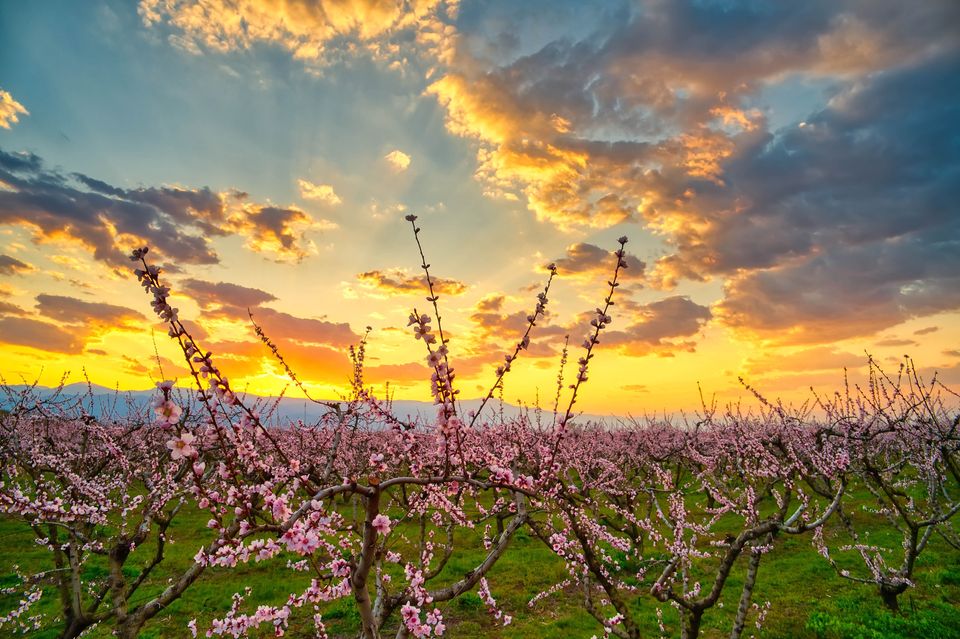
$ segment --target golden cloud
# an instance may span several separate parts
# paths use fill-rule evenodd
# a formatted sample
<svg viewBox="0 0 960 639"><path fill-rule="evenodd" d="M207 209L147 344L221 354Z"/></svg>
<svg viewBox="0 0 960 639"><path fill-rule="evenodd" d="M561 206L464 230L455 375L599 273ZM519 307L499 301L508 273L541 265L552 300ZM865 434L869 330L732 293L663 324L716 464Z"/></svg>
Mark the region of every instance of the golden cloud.
<svg viewBox="0 0 960 639"><path fill-rule="evenodd" d="M19 122L19 115L29 115L27 109L13 97L10 93L0 89L0 128L10 129L12 124Z"/></svg>
<svg viewBox="0 0 960 639"><path fill-rule="evenodd" d="M168 29L170 43L192 54L199 54L206 50L220 53L248 49L259 43L278 45L289 52L293 58L315 66L325 66L338 57L364 52L379 60L399 62L403 60L403 44L413 42L428 50L443 51L446 32L438 18L455 15L457 1L421 0L410 2L371 0L208 0L200 4L187 0L142 0L139 7L140 16L147 26ZM398 35L411 30L417 37L405 38Z"/></svg>
<svg viewBox="0 0 960 639"><path fill-rule="evenodd" d="M301 197L306 199L317 200L329 205L334 206L339 204L343 201L336 193L331 185L323 184L316 184L304 179L298 179L298 184Z"/></svg>
<svg viewBox="0 0 960 639"><path fill-rule="evenodd" d="M384 158L396 172L401 172L406 170L409 166L411 162L410 156L399 150L393 150L387 154Z"/></svg>
<svg viewBox="0 0 960 639"><path fill-rule="evenodd" d="M375 270L359 273L356 277L365 287L391 295L424 294L429 293L424 277L410 274L406 269L395 268L386 270ZM460 295L466 291L467 287L463 282L453 279L437 277L432 277L433 289L435 294L452 295Z"/></svg>

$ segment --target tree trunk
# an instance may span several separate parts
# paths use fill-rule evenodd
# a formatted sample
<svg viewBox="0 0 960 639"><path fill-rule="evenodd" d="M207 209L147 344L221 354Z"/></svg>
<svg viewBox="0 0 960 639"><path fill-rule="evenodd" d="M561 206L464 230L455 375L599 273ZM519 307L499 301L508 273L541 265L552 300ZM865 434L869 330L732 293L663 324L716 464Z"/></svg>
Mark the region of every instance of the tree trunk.
<svg viewBox="0 0 960 639"><path fill-rule="evenodd" d="M367 497L365 507L365 519L363 529L363 542L359 559L350 578L350 583L361 620L361 638L366 639L380 639L379 629L373 609L367 582L376 549L377 533L373 526L373 519L379 514L380 502L380 495L379 490L374 490L373 494Z"/></svg>
<svg viewBox="0 0 960 639"><path fill-rule="evenodd" d="M682 630L681 639L698 639L703 612L703 610L688 610L685 616L686 618Z"/></svg>
<svg viewBox="0 0 960 639"><path fill-rule="evenodd" d="M880 595L886 607L892 612L899 613L900 609L898 597L904 590L903 588L896 586L881 585L880 590Z"/></svg>
<svg viewBox="0 0 960 639"><path fill-rule="evenodd" d="M90 620L82 617L78 618L73 617L68 619L66 624L58 639L74 639L81 636L85 630L89 628L91 624Z"/></svg>
<svg viewBox="0 0 960 639"><path fill-rule="evenodd" d="M760 553L754 551L751 555L734 625L730 635L730 639L739 639L743 633L749 608L751 603L753 590L755 585L759 566L762 556ZM764 544L769 545L773 541L773 533L769 533L766 538Z"/></svg>

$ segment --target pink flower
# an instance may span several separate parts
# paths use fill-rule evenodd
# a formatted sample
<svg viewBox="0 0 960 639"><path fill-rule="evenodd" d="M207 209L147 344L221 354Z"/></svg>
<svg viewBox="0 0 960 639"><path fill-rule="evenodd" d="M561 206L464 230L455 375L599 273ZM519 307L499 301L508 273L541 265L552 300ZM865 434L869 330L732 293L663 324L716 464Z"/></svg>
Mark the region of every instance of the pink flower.
<svg viewBox="0 0 960 639"><path fill-rule="evenodd" d="M183 410L175 403L168 399L159 399L155 401L155 413L157 418L157 422L162 425L174 424L178 423Z"/></svg>
<svg viewBox="0 0 960 639"><path fill-rule="evenodd" d="M283 536L286 543L288 550L303 555L308 555L313 553L320 545L320 541L317 535L312 530L305 533L297 533L291 534L289 532Z"/></svg>
<svg viewBox="0 0 960 639"><path fill-rule="evenodd" d="M337 577L346 577L350 575L351 569L350 564L341 558L339 558L330 563L330 567L332 574Z"/></svg>
<svg viewBox="0 0 960 639"><path fill-rule="evenodd" d="M381 535L387 535L391 529L391 521L389 517L379 513L372 521L373 528Z"/></svg>
<svg viewBox="0 0 960 639"><path fill-rule="evenodd" d="M195 436L188 432L184 432L180 436L168 441L166 445L171 451L171 460L177 460L192 457L196 455L198 451L190 444L195 440Z"/></svg>

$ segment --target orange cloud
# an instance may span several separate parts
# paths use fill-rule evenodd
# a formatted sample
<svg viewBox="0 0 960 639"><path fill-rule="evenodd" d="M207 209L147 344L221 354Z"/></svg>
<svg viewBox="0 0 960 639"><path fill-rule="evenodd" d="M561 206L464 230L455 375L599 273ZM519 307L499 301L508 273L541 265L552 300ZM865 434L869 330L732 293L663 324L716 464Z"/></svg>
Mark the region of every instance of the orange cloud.
<svg viewBox="0 0 960 639"><path fill-rule="evenodd" d="M321 383L347 386L352 374L352 367L351 363L343 350L312 344L278 343L282 355L287 363L302 381L309 383ZM268 361L271 356L264 356Z"/></svg>
<svg viewBox="0 0 960 639"><path fill-rule="evenodd" d="M396 364L387 364L366 366L364 370L364 379L369 383L384 383L408 385L429 381L433 369L427 367L426 363L421 361ZM461 368L453 362L459 372Z"/></svg>

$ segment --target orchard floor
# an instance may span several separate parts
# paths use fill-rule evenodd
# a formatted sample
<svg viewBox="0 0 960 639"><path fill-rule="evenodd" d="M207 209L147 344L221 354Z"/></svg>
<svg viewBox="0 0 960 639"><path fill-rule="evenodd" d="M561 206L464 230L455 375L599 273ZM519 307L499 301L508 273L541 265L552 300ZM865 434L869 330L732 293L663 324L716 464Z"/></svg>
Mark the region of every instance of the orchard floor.
<svg viewBox="0 0 960 639"><path fill-rule="evenodd" d="M916 587L901 596L901 614L887 613L874 589L841 579L811 545L809 535L779 538L775 550L762 561L753 600L762 606L768 600L772 603L761 631L755 629L756 612L751 614L745 636L777 638L808 637L864 639L904 637L960 637L960 554L936 536L917 562ZM448 628L446 635L453 638L556 639L603 636L603 628L578 607L578 592L568 588L528 606L531 597L566 578L565 565L526 530L519 530L506 553L489 574L490 588L500 607L514 618L510 626L497 625L475 592L441 606ZM230 605L232 594L249 586L252 590L244 609L250 611L259 603L280 604L309 579L285 568L286 557L271 563L246 565L233 569L210 569L175 603L146 626L142 638L189 637L185 624L195 617L201 630L212 618L224 616ZM15 563L27 573L49 566L48 551L34 542L32 531L21 522L0 518L0 589L18 584L12 568ZM200 541L209 538L204 512L183 512L172 528L173 545L168 547L167 558L140 594L143 599L160 590L168 577L188 567ZM739 596L745 564L742 557L724 590L723 606L707 612L701 637L727 637ZM330 637L355 637L358 619L351 600L329 603L323 615ZM478 537L462 539L442 576L451 581L469 571L484 556ZM654 601L648 595L637 602L646 636L659 637ZM300 610L286 636L311 637L310 610ZM34 609L46 613L50 624L56 614L57 593L51 586ZM133 577L153 549L144 546L124 568ZM668 607L663 614L668 636L678 636L676 615ZM103 565L88 563L84 576L88 579L107 575ZM877 529L870 538L896 548L896 539ZM16 606L15 597L0 595L0 615ZM54 627L29 635L38 639L53 639L58 633ZM106 629L96 629L87 636L94 638L110 636ZM828 523L827 540L832 537L832 526ZM3 627L0 636L13 636ZM260 636L274 636L267 628Z"/></svg>

